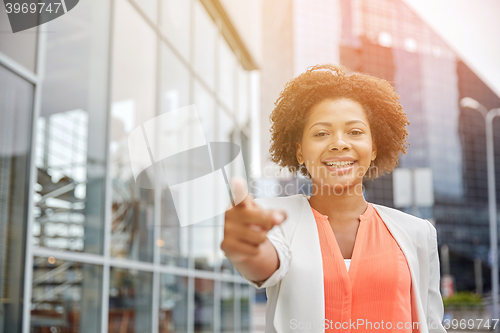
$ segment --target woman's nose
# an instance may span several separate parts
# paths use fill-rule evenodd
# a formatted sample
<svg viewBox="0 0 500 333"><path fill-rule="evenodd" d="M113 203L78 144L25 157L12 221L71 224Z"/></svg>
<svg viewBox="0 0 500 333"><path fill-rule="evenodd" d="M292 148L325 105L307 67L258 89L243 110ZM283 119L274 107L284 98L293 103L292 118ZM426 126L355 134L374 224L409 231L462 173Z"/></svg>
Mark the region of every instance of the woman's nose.
<svg viewBox="0 0 500 333"><path fill-rule="evenodd" d="M345 138L340 134L336 134L338 135L332 135L332 138L328 148L330 150L348 150L352 147L350 145Z"/></svg>

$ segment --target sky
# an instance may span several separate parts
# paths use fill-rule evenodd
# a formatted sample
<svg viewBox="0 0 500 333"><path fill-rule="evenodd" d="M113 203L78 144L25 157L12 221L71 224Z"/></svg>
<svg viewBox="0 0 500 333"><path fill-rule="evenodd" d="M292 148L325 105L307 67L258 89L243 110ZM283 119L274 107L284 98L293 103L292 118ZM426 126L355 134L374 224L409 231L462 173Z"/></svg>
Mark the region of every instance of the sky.
<svg viewBox="0 0 500 333"><path fill-rule="evenodd" d="M403 0L425 21L429 24L460 57L496 94L500 97L500 0Z"/></svg>

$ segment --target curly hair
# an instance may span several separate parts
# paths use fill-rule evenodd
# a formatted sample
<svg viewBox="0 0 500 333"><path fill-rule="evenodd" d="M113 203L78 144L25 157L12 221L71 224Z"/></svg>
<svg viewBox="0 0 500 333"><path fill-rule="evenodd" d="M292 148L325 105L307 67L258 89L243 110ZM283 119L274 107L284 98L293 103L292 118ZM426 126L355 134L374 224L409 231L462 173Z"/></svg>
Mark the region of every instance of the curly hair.
<svg viewBox="0 0 500 333"><path fill-rule="evenodd" d="M300 143L308 112L313 106L326 99L348 98L357 102L362 106L368 119L372 134L372 138L377 147L377 156L363 178L372 180L392 171L398 164L399 153L406 154L408 132L405 126L410 123L398 100L399 96L394 90L390 83L385 80L361 73L353 73L345 67L326 64L313 66L306 71L287 83L275 103L275 107L270 116L271 124L271 145L270 149L271 161L276 163L282 168L287 168L295 174L299 171L305 176L311 177L304 165L300 165L296 158L296 142Z"/></svg>

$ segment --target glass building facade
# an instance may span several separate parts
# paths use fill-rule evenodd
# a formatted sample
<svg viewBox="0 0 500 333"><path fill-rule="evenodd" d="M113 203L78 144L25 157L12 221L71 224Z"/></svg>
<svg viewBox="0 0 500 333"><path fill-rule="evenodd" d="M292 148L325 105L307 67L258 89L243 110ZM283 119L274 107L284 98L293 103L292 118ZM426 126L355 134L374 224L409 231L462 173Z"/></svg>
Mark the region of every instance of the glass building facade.
<svg viewBox="0 0 500 333"><path fill-rule="evenodd" d="M223 232L223 215L181 229L169 189L149 190L136 186L130 163L128 137L132 130L154 117L192 104L196 105L207 141L233 142L241 147L246 169L250 171L251 112L255 108L259 85L251 52L239 36L224 8L218 0L86 0L64 15L39 27L12 35L5 11L0 9L0 232L0 333L25 332L251 332L250 314L254 290L233 268L220 249Z"/></svg>
<svg viewBox="0 0 500 333"><path fill-rule="evenodd" d="M450 252L450 273L454 276L456 290L476 290L474 260L481 260L484 291L490 291L488 191L487 187L485 121L481 114L473 109L461 107L460 101L466 97L473 98L488 109L500 107L500 99L460 58L436 33L401 0L324 0L318 1L294 0L292 10L283 1L275 0L267 6L280 6L288 16L277 23L270 21L263 21L271 31L264 43L274 54L264 51L267 57L261 76L269 79L269 83L263 81L263 92L268 86L267 99L262 101L262 113L268 113L273 109L272 104L286 81L303 72L312 65L323 63L338 64L388 80L395 88L410 122L407 154L400 157L398 168L431 168L434 202L433 207L419 207L417 213L410 207L400 209L435 221L440 246L447 245ZM365 196L368 201L394 208L393 175L387 175L365 183ZM498 116L493 122L495 153L497 207L500 207L500 120ZM280 50L273 49L273 32L280 31L289 43ZM272 66L280 68L289 77L273 79ZM307 184L307 180L280 179L281 184L293 183L298 185ZM267 137L261 143L263 156L268 150Z"/></svg>

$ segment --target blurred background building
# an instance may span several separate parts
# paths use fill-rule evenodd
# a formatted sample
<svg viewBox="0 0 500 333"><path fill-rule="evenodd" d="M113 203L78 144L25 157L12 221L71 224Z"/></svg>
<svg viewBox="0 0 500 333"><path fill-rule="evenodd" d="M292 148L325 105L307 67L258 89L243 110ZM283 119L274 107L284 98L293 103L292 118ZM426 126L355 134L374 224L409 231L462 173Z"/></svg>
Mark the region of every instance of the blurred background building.
<svg viewBox="0 0 500 333"><path fill-rule="evenodd" d="M500 98L401 0L254 0L81 0L71 12L39 27L12 35L5 11L0 10L0 272L0 332L248 332L261 330L263 291L256 293L234 269L219 249L223 220L222 216L180 229L170 191L151 191L135 186L128 154L127 135L143 122L174 109L196 103L207 141L232 141L242 148L249 178L266 191L274 184L308 184L307 179L294 179L268 162L269 115L285 83L315 63L335 63L389 80L394 86L411 123L408 154L401 157L399 168L423 167L432 169L434 206L418 208L417 214L436 222L439 245L450 249L442 272L455 276L456 290L478 290L477 268L484 294L490 290L485 130L480 113L460 106L462 98L471 97L489 109L500 106ZM393 178L389 175L365 184L367 201L394 207ZM500 123L494 120L496 166L500 164ZM497 197L500 202L500 168L496 167ZM283 195L269 190L265 195Z"/></svg>
<svg viewBox="0 0 500 333"><path fill-rule="evenodd" d="M432 171L434 203L433 207L417 207L417 214L436 223L439 246L447 245L449 251L448 258L442 258L443 274L454 275L456 289L476 291L479 287L485 292L491 291L489 247L488 200L486 172L486 143L484 117L475 110L460 107L460 101L466 97L472 98L489 109L500 107L500 99L460 58L436 33L401 0L320 0L312 2L303 0L273 0L265 2L266 9L263 16L264 28L264 60L262 68L261 128L269 127L269 115L274 106L274 102L286 82L315 64L328 63L341 64L349 68L388 80L399 94L401 103L410 121L408 154L400 157L398 168L428 168ZM364 183L366 200L394 208L393 174ZM261 149L263 173L274 174L278 171L268 158L269 133L262 130ZM496 166L500 165L500 118L493 121ZM284 174L278 181L283 184L292 182L297 185L307 184L307 180L292 180ZM496 167L497 200L500 204L500 168ZM412 207L400 207L406 212L415 213ZM480 281L474 276L478 269L482 270Z"/></svg>
<svg viewBox="0 0 500 333"><path fill-rule="evenodd" d="M223 216L184 228L180 227L169 190L159 191L142 189L134 184L127 144L128 133L146 121L168 111L196 103L207 141L232 141L242 147L244 159L250 161L251 114L258 106L259 80L254 71L261 60L261 28L244 29L260 21L260 1L176 0L86 0L80 2L72 11L42 26L12 35L4 6L0 9L0 152L0 229L0 332L250 332L253 290L234 270L219 248L223 230Z"/></svg>

